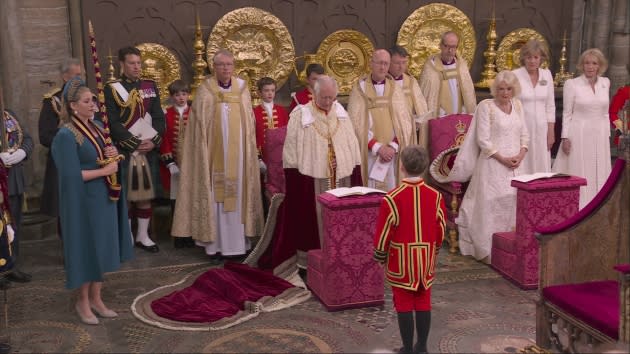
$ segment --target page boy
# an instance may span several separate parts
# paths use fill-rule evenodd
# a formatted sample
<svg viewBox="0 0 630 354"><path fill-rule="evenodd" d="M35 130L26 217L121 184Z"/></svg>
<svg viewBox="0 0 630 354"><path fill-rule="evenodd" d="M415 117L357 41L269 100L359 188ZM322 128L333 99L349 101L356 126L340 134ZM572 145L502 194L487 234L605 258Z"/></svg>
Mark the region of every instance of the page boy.
<svg viewBox="0 0 630 354"><path fill-rule="evenodd" d="M438 252L442 245L445 230L446 216L445 204L440 193L431 187L427 186L421 176L429 163L427 151L418 145L412 145L402 149L400 171L404 177L400 185L389 192L383 199L379 213L374 241L374 259L384 264L385 278L392 288L394 306L397 313L399 328L403 344L399 352L412 353L427 353L427 341L430 328L431 311L431 292ZM415 324L418 340L413 347L414 327L414 311L415 313Z"/></svg>

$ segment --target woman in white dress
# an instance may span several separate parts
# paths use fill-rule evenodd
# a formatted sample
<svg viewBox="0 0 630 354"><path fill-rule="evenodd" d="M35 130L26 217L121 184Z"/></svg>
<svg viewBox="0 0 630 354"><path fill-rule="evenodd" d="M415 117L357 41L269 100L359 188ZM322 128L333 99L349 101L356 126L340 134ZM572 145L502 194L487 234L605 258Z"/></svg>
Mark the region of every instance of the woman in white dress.
<svg viewBox="0 0 630 354"><path fill-rule="evenodd" d="M583 177L587 179L587 185L580 188L579 209L581 209L590 202L604 184L611 171L610 138L610 132L608 112L610 82L608 78L600 76L607 70L607 61L599 49L592 48L585 51L578 60L577 70L583 74L576 78L568 80L564 83L563 100L563 120L561 148L554 162L553 171L560 172Z"/></svg>
<svg viewBox="0 0 630 354"><path fill-rule="evenodd" d="M487 99L480 102L476 109L471 126L462 147L468 151L460 151L457 158L462 164L466 164L465 160L469 160L472 167L472 176L455 221L458 225L460 236L459 245L462 255L472 255L478 260L489 263L490 257L492 233L512 230L515 226L516 191L510 184L511 178L522 174L524 161L528 148L529 137L524 119L524 110L519 100L515 98L520 92L519 81L511 71L501 71L496 77L490 89L493 99ZM456 160L454 170L458 168Z"/></svg>
<svg viewBox="0 0 630 354"><path fill-rule="evenodd" d="M555 121L555 107L553 78L551 72L547 69L541 68L541 63L548 59L548 55L544 46L540 41L532 39L523 46L520 51L520 68L513 70L521 85L521 93L516 97L522 102L524 110L524 116L530 138L529 150L525 158L527 169L522 171L527 174L541 172L550 172L551 168L550 150L555 141L554 131Z"/></svg>

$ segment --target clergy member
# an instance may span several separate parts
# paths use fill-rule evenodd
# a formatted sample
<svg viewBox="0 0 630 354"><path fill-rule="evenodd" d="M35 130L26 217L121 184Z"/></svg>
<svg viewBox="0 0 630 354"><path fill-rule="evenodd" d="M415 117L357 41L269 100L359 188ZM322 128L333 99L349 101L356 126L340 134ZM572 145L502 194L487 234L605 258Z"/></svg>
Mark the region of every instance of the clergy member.
<svg viewBox="0 0 630 354"><path fill-rule="evenodd" d="M207 77L197 89L185 134L180 170L180 184L171 234L176 237L192 236L198 245L204 247L206 252L216 264L223 256L236 256L245 254L250 247L250 238L261 235L263 218L254 120L250 95L247 82L234 76L234 55L226 50L220 50L213 56L213 71L216 75Z"/></svg>
<svg viewBox="0 0 630 354"><path fill-rule="evenodd" d="M361 173L364 185L370 187L388 191L394 188L398 183L398 152L403 148L413 142L413 128L405 97L402 88L395 84L388 74L391 59L388 51L384 49L377 49L373 54L370 62L371 74L360 78L351 91L348 106L348 111L352 121L361 151Z"/></svg>
<svg viewBox="0 0 630 354"><path fill-rule="evenodd" d="M473 114L476 107L476 99L474 87L466 61L457 54L459 39L455 32L450 31L443 34L440 43L440 53L429 57L425 63L420 78L420 87L426 99L429 111L432 111L432 117L438 117L461 113Z"/></svg>
<svg viewBox="0 0 630 354"><path fill-rule="evenodd" d="M286 177L286 193L283 218L285 232L284 236L293 238L298 252L298 265L306 267L306 251L320 248L321 228L320 207L316 200L316 196L330 189L355 185L361 185L360 168L361 159L359 146L349 115L340 103L336 101L338 90L337 82L329 76L320 75L314 84L314 101L297 107L290 116L283 152L283 165Z"/></svg>
<svg viewBox="0 0 630 354"><path fill-rule="evenodd" d="M412 125L415 129L416 134L414 137L416 143L427 149L428 141L428 134L426 120L427 106L426 101L421 91L417 80L407 73L409 57L407 50L403 47L395 44L389 51L391 57L391 61L389 69L389 73L397 85L401 87L406 99L407 109L409 110L412 121Z"/></svg>

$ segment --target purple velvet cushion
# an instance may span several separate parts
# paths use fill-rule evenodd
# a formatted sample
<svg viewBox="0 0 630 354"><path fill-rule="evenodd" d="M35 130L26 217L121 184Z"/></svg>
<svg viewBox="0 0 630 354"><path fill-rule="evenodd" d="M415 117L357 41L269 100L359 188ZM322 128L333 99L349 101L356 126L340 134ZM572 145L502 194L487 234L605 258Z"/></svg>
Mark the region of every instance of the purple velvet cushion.
<svg viewBox="0 0 630 354"><path fill-rule="evenodd" d="M516 253L516 232L498 232L493 234L492 241L492 247L495 248L500 249L504 251L512 254Z"/></svg>
<svg viewBox="0 0 630 354"><path fill-rule="evenodd" d="M630 273L630 264L619 264L615 266L614 265L614 269L624 274L626 274Z"/></svg>
<svg viewBox="0 0 630 354"><path fill-rule="evenodd" d="M543 298L555 305L564 311L608 336L616 340L618 339L620 318L619 306L619 285L617 281L595 281L583 283L555 285L544 288L542 293Z"/></svg>
<svg viewBox="0 0 630 354"><path fill-rule="evenodd" d="M265 134L264 151L263 159L267 166L267 178L266 189L272 193L270 194L281 193L285 193L285 178L282 159L284 142L286 135L287 127L285 126L274 129L267 129Z"/></svg>

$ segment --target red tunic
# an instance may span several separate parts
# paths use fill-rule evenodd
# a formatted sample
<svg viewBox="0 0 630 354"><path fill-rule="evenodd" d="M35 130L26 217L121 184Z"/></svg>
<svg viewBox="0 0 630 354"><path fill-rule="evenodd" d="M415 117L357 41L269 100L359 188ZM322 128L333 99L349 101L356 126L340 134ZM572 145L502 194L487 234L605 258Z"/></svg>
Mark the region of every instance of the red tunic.
<svg viewBox="0 0 630 354"><path fill-rule="evenodd" d="M625 85L618 90L611 100L609 108L609 118L611 123L615 128L620 129L622 128L622 123L620 119L619 114L628 100L630 100L630 85ZM628 127L630 130L630 117L628 117ZM615 137L615 144L618 144L618 137Z"/></svg>
<svg viewBox="0 0 630 354"><path fill-rule="evenodd" d="M401 184L386 195L381 204L374 240L374 258L380 262L387 262L386 269L386 279L391 286L414 291L429 289L434 279L434 269L437 262L437 253L441 247L445 231L446 211L444 200L439 192L426 184L421 179L416 182L404 180Z"/></svg>
<svg viewBox="0 0 630 354"><path fill-rule="evenodd" d="M306 87L300 91L296 92L292 100L288 110L290 112L294 111L293 110L298 104L303 105L308 103L313 100L313 95L310 90Z"/></svg>
<svg viewBox="0 0 630 354"><path fill-rule="evenodd" d="M165 117L166 123L166 127L162 144L160 146L160 161L161 159L160 174L163 187L165 191L170 191L170 173L166 166L173 162L177 163L178 160L177 155L178 140L181 132L183 139L183 131L186 126L190 110L190 106L187 106L184 110L181 118L175 106L169 106L166 111ZM183 122L183 127L181 126Z"/></svg>
<svg viewBox="0 0 630 354"><path fill-rule="evenodd" d="M285 108L279 105L274 104L272 114L273 114L272 119L269 119L267 112L263 104L254 107L254 112L256 124L256 141L259 157L264 156L263 152L264 146L265 133L267 129L274 129L286 126L288 123L289 116Z"/></svg>

